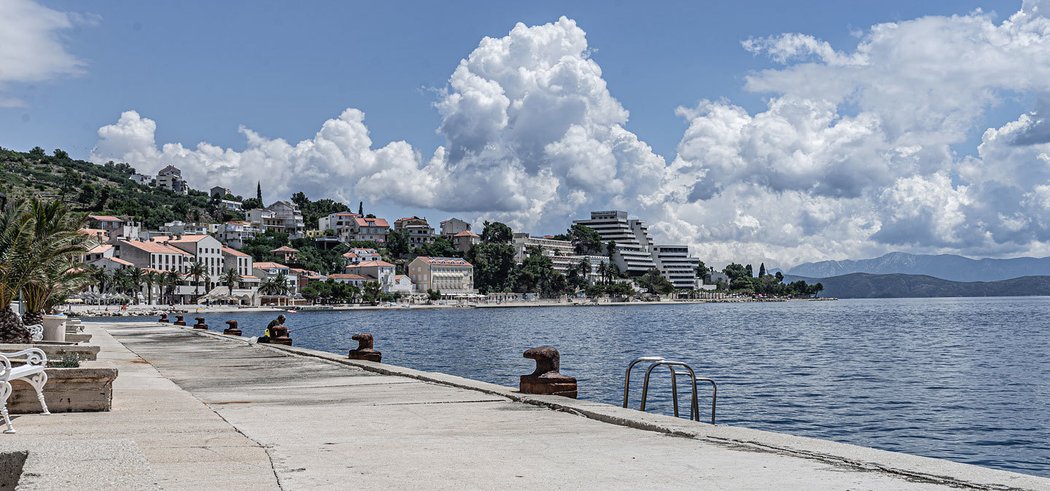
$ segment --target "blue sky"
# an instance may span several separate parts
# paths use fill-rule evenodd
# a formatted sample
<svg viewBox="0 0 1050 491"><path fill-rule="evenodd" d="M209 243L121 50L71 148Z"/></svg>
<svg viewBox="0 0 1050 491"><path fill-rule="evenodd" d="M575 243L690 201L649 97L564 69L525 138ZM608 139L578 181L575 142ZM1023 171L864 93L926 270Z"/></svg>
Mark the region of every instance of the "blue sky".
<svg viewBox="0 0 1050 491"><path fill-rule="evenodd" d="M612 93L630 113L629 128L670 160L686 123L673 110L701 99L728 98L753 110L761 106L762 96L743 91L743 76L771 63L744 50L739 43L747 38L790 32L806 32L844 49L856 44L855 31L876 23L933 15L964 14L976 8L1008 14L1018 7L1016 2L914 1L884 2L652 2L600 1L578 2L360 2L320 1L297 4L276 1L158 2L125 1L93 2L48 0L41 3L54 9L96 15L96 22L63 32L70 51L85 63L83 74L34 84L17 84L8 91L27 102L24 108L0 108L0 146L17 149L62 147L78 158L87 158L97 139L96 130L130 108L158 121L157 142L211 143L241 148L244 139L235 130L243 124L265 135L296 141L313 135L320 122L351 106L364 110L376 144L402 139L427 150L444 143L435 132L441 117L433 108L435 91L445 87L453 69L485 36L501 37L518 22L533 25L556 21L562 14L577 21L584 30Z"/></svg>
<svg viewBox="0 0 1050 491"><path fill-rule="evenodd" d="M100 162L123 159L148 174L171 162L182 168L194 188L222 184L248 195L261 180L268 200L298 192L356 202L381 215L506 221L517 230L554 234L592 209L620 208L646 220L658 241L687 244L709 264L742 261L782 267L811 260L870 257L893 250L985 256L1050 255L1050 173L1050 123L1044 119L1050 94L1050 22L1044 0L883 2L423 2L113 1L7 0L0 4L0 146L25 150L37 145Z"/></svg>

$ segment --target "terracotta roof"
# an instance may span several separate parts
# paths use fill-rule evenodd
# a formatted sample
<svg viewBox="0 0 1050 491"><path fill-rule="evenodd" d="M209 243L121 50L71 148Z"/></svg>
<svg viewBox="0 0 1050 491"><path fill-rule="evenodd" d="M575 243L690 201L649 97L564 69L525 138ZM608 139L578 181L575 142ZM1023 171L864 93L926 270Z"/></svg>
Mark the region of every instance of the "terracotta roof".
<svg viewBox="0 0 1050 491"><path fill-rule="evenodd" d="M358 226L379 227L384 227L389 228L389 225L386 219L380 218L369 218L355 217L355 222Z"/></svg>
<svg viewBox="0 0 1050 491"><path fill-rule="evenodd" d="M109 244L101 244L87 251L87 254L102 254L114 248Z"/></svg>
<svg viewBox="0 0 1050 491"><path fill-rule="evenodd" d="M395 264L379 260L377 261L364 261L360 263L353 265L347 267L349 268L374 267L393 267Z"/></svg>
<svg viewBox="0 0 1050 491"><path fill-rule="evenodd" d="M343 273L338 273L334 274L327 275L329 279L337 280L341 279L348 280L367 280L367 278L363 276L355 274Z"/></svg>
<svg viewBox="0 0 1050 491"><path fill-rule="evenodd" d="M296 249L292 248L288 246L282 246L278 248L271 251L272 252L300 252Z"/></svg>
<svg viewBox="0 0 1050 491"><path fill-rule="evenodd" d="M348 212L338 212L330 215L331 216L343 216L360 217L360 215L356 213Z"/></svg>
<svg viewBox="0 0 1050 491"><path fill-rule="evenodd" d="M257 279L257 277L253 275L241 275L241 278L244 279Z"/></svg>
<svg viewBox="0 0 1050 491"><path fill-rule="evenodd" d="M209 235L195 234L193 235L182 235L177 238L167 239L166 242L171 243L191 243L198 242L206 238L210 237Z"/></svg>
<svg viewBox="0 0 1050 491"><path fill-rule="evenodd" d="M111 261L115 263L123 266L127 266L134 267L135 264L123 259L116 257L104 257L106 258L101 258L93 262L96 263L106 261Z"/></svg>
<svg viewBox="0 0 1050 491"><path fill-rule="evenodd" d="M352 252L347 252L342 255L342 257L350 259L356 258L359 256L358 255Z"/></svg>
<svg viewBox="0 0 1050 491"><path fill-rule="evenodd" d="M472 266L470 263L463 259L459 258L437 257L419 256L416 258L429 264L459 266Z"/></svg>
<svg viewBox="0 0 1050 491"><path fill-rule="evenodd" d="M123 240L119 243L131 247L150 253L177 254L187 256L191 256L191 254L180 249L159 242L145 241L129 241Z"/></svg>
<svg viewBox="0 0 1050 491"><path fill-rule="evenodd" d="M289 267L279 263L271 262L255 262L253 267L257 269L289 269Z"/></svg>
<svg viewBox="0 0 1050 491"><path fill-rule="evenodd" d="M237 257L251 257L247 254L227 246L222 246L222 253L227 254Z"/></svg>
<svg viewBox="0 0 1050 491"><path fill-rule="evenodd" d="M114 216L104 215L89 215L88 218L97 221L124 221L119 218Z"/></svg>
<svg viewBox="0 0 1050 491"><path fill-rule="evenodd" d="M82 228L77 231L79 234L86 235L94 236L99 235L105 235L107 232L101 229L86 228Z"/></svg>
<svg viewBox="0 0 1050 491"><path fill-rule="evenodd" d="M466 230L458 233L453 236L456 237L478 237L480 236L468 230Z"/></svg>

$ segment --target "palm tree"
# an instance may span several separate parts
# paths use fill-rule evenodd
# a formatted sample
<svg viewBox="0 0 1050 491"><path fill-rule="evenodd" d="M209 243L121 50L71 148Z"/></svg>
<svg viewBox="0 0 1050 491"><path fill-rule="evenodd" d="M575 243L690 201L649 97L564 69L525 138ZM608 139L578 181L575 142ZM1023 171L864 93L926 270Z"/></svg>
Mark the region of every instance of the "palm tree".
<svg viewBox="0 0 1050 491"><path fill-rule="evenodd" d="M130 283L130 271L126 268L121 268L113 272L111 283L114 290L120 294L127 294L131 288Z"/></svg>
<svg viewBox="0 0 1050 491"><path fill-rule="evenodd" d="M229 268L221 277L221 281L228 287L229 294L232 298L234 288L241 279L241 277L237 270L233 268Z"/></svg>
<svg viewBox="0 0 1050 491"><path fill-rule="evenodd" d="M168 271L164 273L161 283L164 287L164 290L168 298L170 304L175 304L175 295L179 281L179 273L172 271Z"/></svg>
<svg viewBox="0 0 1050 491"><path fill-rule="evenodd" d="M199 294L200 281L207 273L207 269L202 263L195 261L190 263L187 272L194 280L195 288L195 301L199 301L200 292Z"/></svg>
<svg viewBox="0 0 1050 491"><path fill-rule="evenodd" d="M95 266L91 266L90 273L93 281L98 289L99 295L103 294L108 286L110 286L110 274L106 269Z"/></svg>
<svg viewBox="0 0 1050 491"><path fill-rule="evenodd" d="M158 272L151 269L145 273L143 280L147 288L147 304L152 305L153 303L152 295L153 291L153 286L158 283L158 281L162 279Z"/></svg>
<svg viewBox="0 0 1050 491"><path fill-rule="evenodd" d="M82 237L76 232L84 222L85 216L73 213L60 201L47 202L34 198L17 207L9 207L0 214L0 342L29 342L30 336L21 319L8 307L17 295L22 294L31 310L27 310L30 320L34 320L50 309L73 288L79 287L79 270L71 271L71 264L86 251Z"/></svg>
<svg viewBox="0 0 1050 491"><path fill-rule="evenodd" d="M607 262L600 262L597 268L597 272L601 279L603 283L607 283L607 279L609 271L608 264Z"/></svg>
<svg viewBox="0 0 1050 491"><path fill-rule="evenodd" d="M132 293L134 296L134 304L138 304L139 295L141 291L143 282L143 269L136 267L130 270L128 278L129 284L132 288Z"/></svg>

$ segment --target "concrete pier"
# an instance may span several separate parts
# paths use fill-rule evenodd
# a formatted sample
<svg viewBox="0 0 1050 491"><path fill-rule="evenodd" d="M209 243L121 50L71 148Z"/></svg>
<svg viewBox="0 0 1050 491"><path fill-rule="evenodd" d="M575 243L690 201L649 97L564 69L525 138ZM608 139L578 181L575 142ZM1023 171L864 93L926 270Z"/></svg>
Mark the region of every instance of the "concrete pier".
<svg viewBox="0 0 1050 491"><path fill-rule="evenodd" d="M519 394L516 389L293 347L250 345L240 338L162 324L86 325L101 348L98 359L118 368L113 412L18 417L18 435L0 435L0 450L29 449L22 485L27 489L88 486L133 489L146 487L228 489L580 488L767 489L945 489L949 487L996 489L1050 489L1050 479L806 438L724 426L713 426L596 403L553 396Z"/></svg>

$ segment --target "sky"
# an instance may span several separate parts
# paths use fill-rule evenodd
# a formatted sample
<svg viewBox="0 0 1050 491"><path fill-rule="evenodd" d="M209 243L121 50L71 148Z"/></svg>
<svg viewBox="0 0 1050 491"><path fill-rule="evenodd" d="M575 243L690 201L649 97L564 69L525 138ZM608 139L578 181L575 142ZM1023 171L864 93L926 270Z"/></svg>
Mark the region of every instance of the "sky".
<svg viewBox="0 0 1050 491"><path fill-rule="evenodd" d="M710 265L738 261L785 268L804 261L870 257L891 251L997 257L1050 255L1050 130L1042 115L1050 109L1050 8L1037 1L1011 2L610 2L229 2L0 0L0 147L64 149L78 159L126 161L145 174L174 163L195 189L223 185L248 196L261 181L267 202L298 192L342 200L388 218L417 214L436 222L453 215L473 221L498 220L534 234L558 233L594 209L625 209L648 223L657 242L684 243Z"/></svg>

